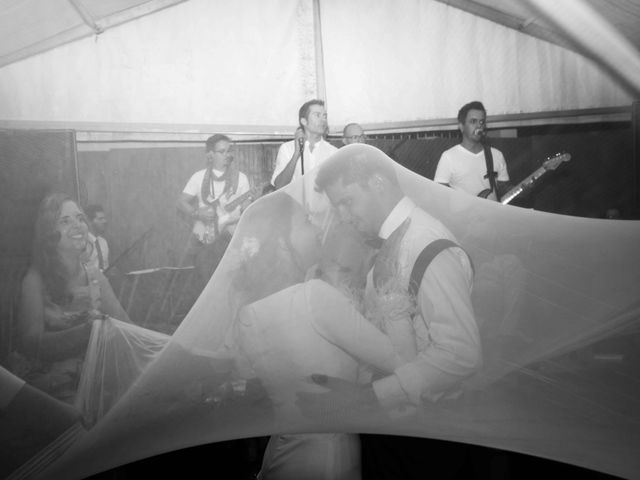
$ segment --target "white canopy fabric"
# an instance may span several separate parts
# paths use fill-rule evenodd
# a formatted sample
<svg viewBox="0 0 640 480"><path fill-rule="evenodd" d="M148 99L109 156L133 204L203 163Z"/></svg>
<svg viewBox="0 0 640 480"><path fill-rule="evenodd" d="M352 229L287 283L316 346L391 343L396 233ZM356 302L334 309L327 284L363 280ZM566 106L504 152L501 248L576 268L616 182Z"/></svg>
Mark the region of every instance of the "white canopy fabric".
<svg viewBox="0 0 640 480"><path fill-rule="evenodd" d="M620 82L588 57L441 2L413 0L395 1L275 0L244 0L237 2L190 0L82 39L4 66L0 71L0 126L64 126L86 131L206 131L288 133L297 123L297 108L311 97L326 96L333 131L354 120L372 127L411 126L454 117L460 105L479 98L486 104L490 115L547 112L628 106L633 99L628 82ZM575 10L582 2L571 2Z"/></svg>
<svg viewBox="0 0 640 480"><path fill-rule="evenodd" d="M185 0L1 0L0 5L0 65L5 65L84 37L101 33L107 29L167 7Z"/></svg>
<svg viewBox="0 0 640 480"><path fill-rule="evenodd" d="M453 374L464 387L464 396L453 399L441 395L452 386L444 380L457 363L447 364L440 391L437 382L419 404L388 408L352 402L349 393L326 405L303 407L295 400L300 392L328 392L310 382L311 373L332 374L337 359L372 347L361 317L336 299L310 287L303 296L286 296L294 290L274 286L304 282L304 265L316 254L321 265L337 264L355 273L364 244L357 248L347 229L333 231L332 212L324 195L303 194L302 179L291 184L282 191L261 198L245 211L225 256L204 291L162 351L101 420L75 442L61 458L40 474L45 478L75 478L155 454L209 442L280 433L319 432L357 432L396 434L445 439L507 449L567 462L627 478L637 478L640 467L637 451L640 441L637 379L621 370L567 354L601 340L637 332L640 310L638 301L640 258L636 253L640 230L638 222L569 217L507 206L448 189L399 166L374 147L353 144L332 155L335 162L384 162L395 171L403 192L430 215L444 224L468 253L474 266L472 302L481 344L482 359L470 374ZM446 356L465 358L465 343L457 343L452 351L443 339L458 327L446 311L435 308L433 318L426 318L431 356L439 350ZM293 237L305 216L283 209L284 198L303 204L323 228L323 249L303 256L300 237ZM242 343L243 336L246 306L264 314L254 325L257 341ZM333 311L330 320L344 326L344 332L324 337L319 311ZM331 338L331 356L323 362L316 361L325 338ZM294 324L307 322L306 306L312 310L314 330L301 331ZM267 392L257 396L248 385L257 378ZM305 175L305 184L313 185L315 170ZM105 379L111 370L123 367L105 364ZM402 303L394 303L389 311L402 311ZM403 294L392 282L390 293ZM106 384L105 393L112 399L113 391ZM133 351L145 346L131 341ZM451 303L462 301L457 294L450 298Z"/></svg>

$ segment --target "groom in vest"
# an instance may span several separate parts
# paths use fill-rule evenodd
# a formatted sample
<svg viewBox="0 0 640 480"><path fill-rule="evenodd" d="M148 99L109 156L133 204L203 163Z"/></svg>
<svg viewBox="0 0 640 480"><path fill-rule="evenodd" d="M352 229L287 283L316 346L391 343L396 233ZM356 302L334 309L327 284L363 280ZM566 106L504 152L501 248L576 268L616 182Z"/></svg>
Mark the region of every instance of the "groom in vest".
<svg viewBox="0 0 640 480"><path fill-rule="evenodd" d="M375 296L378 289L391 280L402 285L415 296L416 311L413 318L418 354L412 361L400 367L391 375L376 379L365 387L351 386L348 395L358 395L360 404L376 403L387 409L456 398L460 393L460 382L478 369L481 363L481 343L470 299L473 271L468 255L456 244L453 236L442 223L417 206L400 188L392 162L373 146L351 145L343 148L320 168L316 180L317 189L325 193L343 221L352 224L370 243L376 241L381 244L374 266L368 274L365 297ZM433 440L362 434L363 478L423 478L427 475L433 478L453 478L464 451L462 446L446 446ZM409 283L413 268L422 252L429 244L427 268L411 291ZM316 375L316 380L336 392L344 385L340 380Z"/></svg>

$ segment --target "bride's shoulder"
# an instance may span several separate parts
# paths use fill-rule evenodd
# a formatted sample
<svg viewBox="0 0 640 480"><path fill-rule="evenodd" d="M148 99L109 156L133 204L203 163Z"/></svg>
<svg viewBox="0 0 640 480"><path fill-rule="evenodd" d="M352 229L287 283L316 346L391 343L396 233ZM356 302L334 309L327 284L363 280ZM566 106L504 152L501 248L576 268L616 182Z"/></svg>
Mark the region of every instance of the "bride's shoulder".
<svg viewBox="0 0 640 480"><path fill-rule="evenodd" d="M304 287L306 291L329 291L333 289L333 288L330 284L323 280L318 278L315 278L308 280L304 283Z"/></svg>

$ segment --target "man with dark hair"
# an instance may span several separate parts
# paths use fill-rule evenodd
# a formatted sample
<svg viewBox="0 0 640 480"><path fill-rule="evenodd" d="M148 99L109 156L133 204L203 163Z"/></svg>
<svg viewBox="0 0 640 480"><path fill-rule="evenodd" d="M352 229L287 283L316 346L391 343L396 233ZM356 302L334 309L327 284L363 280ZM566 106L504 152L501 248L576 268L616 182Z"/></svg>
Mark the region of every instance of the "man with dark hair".
<svg viewBox="0 0 640 480"><path fill-rule="evenodd" d="M347 145L355 143L366 143L366 136L362 127L362 126L357 123L353 122L347 124L343 129L343 138L342 140L344 145Z"/></svg>
<svg viewBox="0 0 640 480"><path fill-rule="evenodd" d="M486 109L480 101L474 101L464 105L458 112L458 127L462 135L461 143L443 152L440 158L434 177L434 181L471 194L494 200L498 200L500 196L509 190L509 175L503 154L495 148L489 146L486 142ZM487 163L492 164L492 173L487 173ZM489 175L494 175L495 183L495 189L492 180Z"/></svg>
<svg viewBox="0 0 640 480"><path fill-rule="evenodd" d="M289 184L292 180L301 176L304 168L304 173L308 172L318 166L338 149L324 139L327 129L327 116L324 101L315 99L303 104L299 110L299 126L295 133L294 140L282 144L277 154L276 163L272 177L272 183L277 189Z"/></svg>
<svg viewBox="0 0 640 480"><path fill-rule="evenodd" d="M103 272L109 268L109 247L107 241L103 236L106 230L107 220L104 208L98 204L93 204L85 207L85 213L87 217L89 229L88 242L90 245L90 251L89 262L95 264Z"/></svg>
<svg viewBox="0 0 640 480"><path fill-rule="evenodd" d="M185 186L177 202L177 209L193 222L192 236L187 254L188 261L195 265L203 288L208 281L224 253L227 247L236 224L239 220L244 204L234 205L234 200L250 190L249 180L245 174L237 170L232 163L233 158L230 152L232 145L231 139L225 135L217 134L208 138L205 145L206 168L200 170L193 174Z"/></svg>
<svg viewBox="0 0 640 480"><path fill-rule="evenodd" d="M343 222L351 223L366 239L377 238L382 244L373 267L366 278L365 305L370 315L384 309L385 298L379 294L396 286L396 293L411 296L416 308L412 321L416 339L417 355L412 361L396 369L393 374L377 379L367 386L349 385L343 380L320 376L320 383L331 390L320 399L299 394L301 399L313 402L321 401L323 408L337 408L346 399L348 405L378 404L387 409L457 398L460 394L460 382L476 371L481 363L481 347L479 333L470 299L473 272L469 257L442 223L417 206L401 189L392 162L374 147L350 145L345 147L319 169L316 179L317 190L325 192ZM450 462L453 451L441 449L425 440L415 440L373 435L362 437L363 473L369 475L374 471L383 478L423 478L426 472L435 478L444 478L457 467ZM422 264L421 274L415 274L413 267ZM386 459L392 453L404 457Z"/></svg>

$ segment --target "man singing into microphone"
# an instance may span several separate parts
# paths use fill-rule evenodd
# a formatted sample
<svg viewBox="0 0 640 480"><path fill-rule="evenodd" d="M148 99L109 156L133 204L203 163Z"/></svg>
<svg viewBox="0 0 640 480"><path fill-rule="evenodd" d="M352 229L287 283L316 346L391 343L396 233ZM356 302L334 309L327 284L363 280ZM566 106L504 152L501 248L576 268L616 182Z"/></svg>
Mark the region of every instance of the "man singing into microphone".
<svg viewBox="0 0 640 480"><path fill-rule="evenodd" d="M314 169L338 149L323 139L327 128L327 116L324 101L313 99L305 103L300 107L298 116L300 127L296 130L294 140L281 145L276 158L276 163L271 181L275 188L278 189L288 184L294 179Z"/></svg>
<svg viewBox="0 0 640 480"><path fill-rule="evenodd" d="M503 154L495 148L485 145L486 127L486 109L480 101L473 101L463 106L458 113L458 127L462 135L461 143L443 152L440 158L434 177L434 181L468 193L474 195L479 195L495 201L509 189L509 175ZM491 153L495 183L498 193L498 198L491 181L487 166L491 163L485 156L485 151L490 149Z"/></svg>

